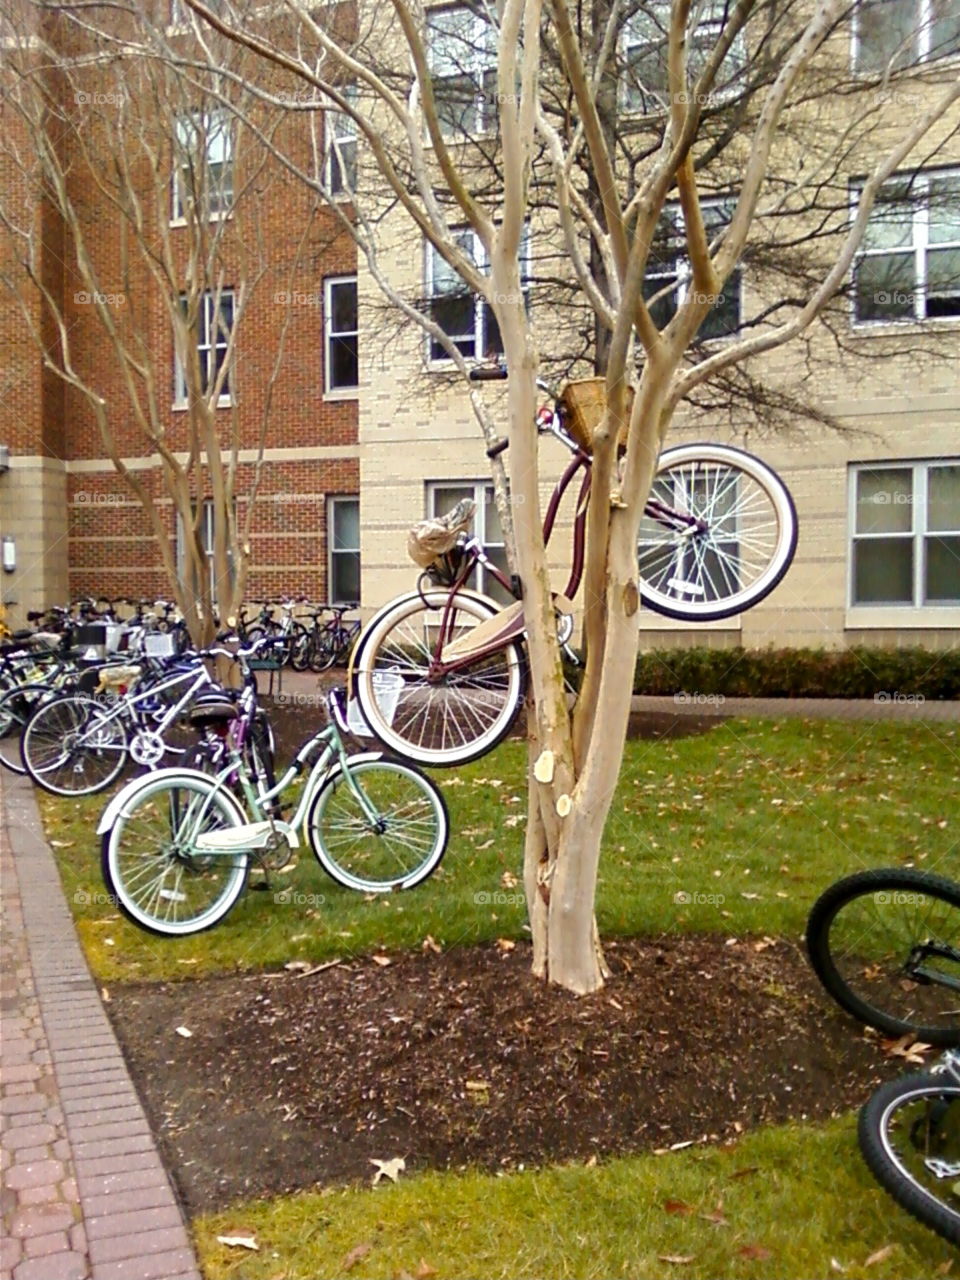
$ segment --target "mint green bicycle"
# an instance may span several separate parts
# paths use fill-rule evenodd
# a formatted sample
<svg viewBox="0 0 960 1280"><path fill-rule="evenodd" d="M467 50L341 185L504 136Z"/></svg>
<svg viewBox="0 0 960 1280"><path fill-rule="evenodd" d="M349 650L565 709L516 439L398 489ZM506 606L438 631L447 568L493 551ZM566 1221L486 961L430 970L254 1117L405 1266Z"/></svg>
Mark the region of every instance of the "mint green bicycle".
<svg viewBox="0 0 960 1280"><path fill-rule="evenodd" d="M244 892L252 862L269 871L284 866L303 836L326 873L344 887L369 894L412 888L433 873L444 855L449 837L449 818L443 797L433 782L415 767L375 752L348 756L339 728L346 730L341 689L328 696L329 722L301 747L284 776L274 784L253 753L242 754L225 731L226 764L214 775L190 768L166 767L128 783L108 803L97 829L102 838L102 872L107 890L127 918L151 933L174 937L205 931L223 920ZM204 728L227 727L237 711L234 703L224 698L220 708L203 706ZM309 766L309 773L292 817L281 819L280 798Z"/></svg>

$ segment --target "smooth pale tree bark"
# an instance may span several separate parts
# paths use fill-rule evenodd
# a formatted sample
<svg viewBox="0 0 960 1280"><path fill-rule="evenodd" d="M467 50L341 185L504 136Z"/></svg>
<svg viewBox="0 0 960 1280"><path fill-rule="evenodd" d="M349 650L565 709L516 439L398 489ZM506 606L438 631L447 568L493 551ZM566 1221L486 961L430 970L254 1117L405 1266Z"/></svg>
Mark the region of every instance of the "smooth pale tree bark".
<svg viewBox="0 0 960 1280"><path fill-rule="evenodd" d="M593 6L602 30L588 31L586 13L565 0L502 0L490 14L497 42L498 186L474 181L466 147L444 136L431 79L424 7L404 0L360 8L375 15L376 48L353 48L294 0L281 7L297 35L251 17L236 21L200 0L184 0L201 21L313 89L354 121L366 164L383 196L490 307L499 326L507 369L508 458L515 562L522 585L532 693L528 721L530 776L523 872L537 974L579 994L599 989L606 971L593 912L603 837L622 761L638 642L637 534L660 450L679 404L713 375L804 334L846 281L880 186L936 131L948 138L947 113L956 111L960 81L953 69L919 110L871 153L855 217L837 231L805 302L783 321L775 316L696 363L687 358L714 300L743 258L752 229L784 199L782 182L770 184L771 156L789 113L803 106L806 80L829 63L827 44L848 11L848 0L818 0L806 7L779 6L794 24L784 52L738 118L739 151L731 165L739 186L730 223L711 238L704 223L702 166L718 135L706 110L725 59L761 5L752 0L733 3L715 43L692 74L688 54L689 26L701 11L688 0L672 0L666 40L667 95L657 136L629 183L623 178L618 137L610 127L609 61L616 50L625 7L613 2ZM593 436L593 488L588 514L582 619L587 655L581 693L572 714L567 708L547 559L541 530L540 471L534 417L541 357L536 318L525 306L520 257L533 180L551 185L551 200L538 205L539 234L565 248L568 270L605 332L606 411ZM658 327L644 294L644 278L666 200L679 201L690 286L669 320ZM353 200L359 245L376 261L374 227L385 204L359 189ZM851 155L854 121L868 127L872 107L845 96L836 107L852 123L836 143L838 157ZM378 264L373 276L425 331L437 336L429 310L404 300ZM487 252L488 275L464 252L455 229L470 227ZM352 103L341 90L347 78L360 88ZM318 174L300 171L302 179L323 193ZM301 52L307 34L314 45L309 63ZM605 266L601 283L591 268L598 260ZM626 437L625 457L617 458L622 431ZM809 180L796 171L794 192Z"/></svg>

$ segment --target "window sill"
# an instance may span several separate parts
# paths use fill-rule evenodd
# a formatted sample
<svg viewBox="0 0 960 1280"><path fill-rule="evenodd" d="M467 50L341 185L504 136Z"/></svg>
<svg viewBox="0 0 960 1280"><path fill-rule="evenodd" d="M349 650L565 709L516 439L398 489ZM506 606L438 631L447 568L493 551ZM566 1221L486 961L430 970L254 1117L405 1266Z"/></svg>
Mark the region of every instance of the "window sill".
<svg viewBox="0 0 960 1280"><path fill-rule="evenodd" d="M323 400L336 402L355 401L359 399L359 386L328 389L324 391Z"/></svg>
<svg viewBox="0 0 960 1280"><path fill-rule="evenodd" d="M909 605L887 605L883 606L863 606L849 607L845 614L845 629L895 629L902 628L915 629L960 628L960 606L928 606L920 608Z"/></svg>
<svg viewBox="0 0 960 1280"><path fill-rule="evenodd" d="M223 212L218 211L210 213L205 220L208 223L221 222L230 220L234 217L233 209ZM183 228L190 225L191 220L183 216L179 216L170 219L168 224L170 228Z"/></svg>
<svg viewBox="0 0 960 1280"><path fill-rule="evenodd" d="M230 396L221 396L218 400L214 408L218 409L230 408L235 404ZM185 401L176 401L170 406L173 412L181 413L189 410L189 403Z"/></svg>
<svg viewBox="0 0 960 1280"><path fill-rule="evenodd" d="M960 325L960 314L955 316L931 317L920 320L913 316L909 319L897 320L858 321L851 319L850 325L851 335L867 337L901 336L905 333L921 334L929 331L933 328L949 329Z"/></svg>

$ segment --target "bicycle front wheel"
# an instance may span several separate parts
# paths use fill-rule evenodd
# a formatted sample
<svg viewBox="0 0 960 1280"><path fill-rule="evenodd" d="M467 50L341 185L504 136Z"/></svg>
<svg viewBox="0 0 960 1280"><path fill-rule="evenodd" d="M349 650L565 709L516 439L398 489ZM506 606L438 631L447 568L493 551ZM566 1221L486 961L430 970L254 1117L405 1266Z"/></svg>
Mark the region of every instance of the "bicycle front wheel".
<svg viewBox="0 0 960 1280"><path fill-rule="evenodd" d="M751 454L731 446L690 443L662 452L639 532L638 561L641 599L646 606L665 616L694 621L709 621L733 616L760 602L777 586L791 564L796 547L798 528L795 506L786 485L772 469Z"/></svg>
<svg viewBox="0 0 960 1280"><path fill-rule="evenodd" d="M14 687L0 694L0 766L20 775L27 773L21 758L20 744L23 730L28 719L42 703L60 696L61 691L48 684L32 683Z"/></svg>
<svg viewBox="0 0 960 1280"><path fill-rule="evenodd" d="M427 767L448 767L474 761L494 748L508 733L520 707L525 687L525 667L519 643L510 643L436 679L431 674L431 663L439 649L469 635L472 630L498 613L497 606L481 597L459 591L450 602L446 591L436 590L403 598L375 619L368 634L360 638L355 674L361 712L378 740L400 756Z"/></svg>
<svg viewBox="0 0 960 1280"><path fill-rule="evenodd" d="M102 845L102 874L107 888L125 916L146 931L165 936L182 936L207 930L223 919L239 898L247 881L249 854L244 851L204 852L195 847L199 835L243 824L246 820L238 804L210 780L188 774L163 777L142 786L132 782L130 798L124 803L112 828L104 834Z"/></svg>
<svg viewBox="0 0 960 1280"><path fill-rule="evenodd" d="M903 1209L954 1245L960 1244L960 1085L950 1074L925 1072L884 1083L859 1112L858 1137L862 1155L875 1178Z"/></svg>
<svg viewBox="0 0 960 1280"><path fill-rule="evenodd" d="M449 834L449 819L444 799L434 784L418 770L406 763L380 758L349 763L349 779L338 765L319 790L307 817L307 830L313 851L324 870L343 887L362 892L384 892L415 887L433 873L445 853Z"/></svg>
<svg viewBox="0 0 960 1280"><path fill-rule="evenodd" d="M893 869L858 873L835 883L817 900L809 916L806 937L811 964L825 988L841 1006L859 1020L891 1036L910 1034L931 1045L948 1046L960 1044L960 885L922 871Z"/></svg>
<svg viewBox="0 0 960 1280"><path fill-rule="evenodd" d="M127 730L120 716L113 715L91 699L77 695L67 695L38 707L26 722L21 739L21 758L26 771L37 785L53 794L64 796L93 794L109 787L123 771L128 759Z"/></svg>

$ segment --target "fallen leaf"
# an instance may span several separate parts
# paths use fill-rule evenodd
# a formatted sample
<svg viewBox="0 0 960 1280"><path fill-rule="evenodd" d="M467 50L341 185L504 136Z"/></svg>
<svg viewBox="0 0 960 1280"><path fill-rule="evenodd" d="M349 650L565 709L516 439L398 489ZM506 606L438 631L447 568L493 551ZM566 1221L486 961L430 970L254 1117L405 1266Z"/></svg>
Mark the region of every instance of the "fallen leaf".
<svg viewBox="0 0 960 1280"><path fill-rule="evenodd" d="M517 877L510 870L505 870L501 876L501 884L504 888L509 889L515 888L518 883Z"/></svg>
<svg viewBox="0 0 960 1280"><path fill-rule="evenodd" d="M502 952L509 952L515 949L516 943L512 940L504 938L498 938L496 941L497 948Z"/></svg>
<svg viewBox="0 0 960 1280"><path fill-rule="evenodd" d="M284 969L288 971L295 972L305 971L311 967L310 962L303 960L292 960L284 964Z"/></svg>
<svg viewBox="0 0 960 1280"><path fill-rule="evenodd" d="M429 1280L429 1278L438 1274L437 1269L426 1262L427 1261L421 1257L415 1274L416 1280Z"/></svg>
<svg viewBox="0 0 960 1280"><path fill-rule="evenodd" d="M111 996L108 988L104 986L101 990L101 997L102 1001L106 1003L111 1001Z"/></svg>
<svg viewBox="0 0 960 1280"><path fill-rule="evenodd" d="M830 1264L832 1269L841 1273L846 1273L847 1268L840 1263L835 1257L831 1257Z"/></svg>
<svg viewBox="0 0 960 1280"><path fill-rule="evenodd" d="M226 1246L231 1247L244 1248L253 1251L259 1251L259 1246L253 1234L246 1233L242 1234L217 1236L217 1241Z"/></svg>
<svg viewBox="0 0 960 1280"><path fill-rule="evenodd" d="M935 1274L940 1275L946 1275L951 1271L953 1264L953 1259L948 1259L938 1266Z"/></svg>
<svg viewBox="0 0 960 1280"><path fill-rule="evenodd" d="M484 1081L479 1081L469 1080L464 1083L467 1090L476 1091L485 1091L489 1089L489 1084Z"/></svg>
<svg viewBox="0 0 960 1280"><path fill-rule="evenodd" d="M666 1263L680 1265L684 1265L692 1263L695 1259L695 1255L658 1255L659 1260Z"/></svg>
<svg viewBox="0 0 960 1280"><path fill-rule="evenodd" d="M494 839L492 838L484 842L475 846L476 850L479 851L485 850L491 847L494 843Z"/></svg>
<svg viewBox="0 0 960 1280"><path fill-rule="evenodd" d="M762 1245L752 1244L748 1244L740 1247L737 1251L739 1256L747 1259L766 1260L773 1256L771 1251Z"/></svg>
<svg viewBox="0 0 960 1280"><path fill-rule="evenodd" d="M60 841L52 838L49 843L53 848L65 849L72 848L76 845L74 841Z"/></svg>
<svg viewBox="0 0 960 1280"><path fill-rule="evenodd" d="M194 1033L186 1027L181 1025L176 1028L176 1034L177 1034L184 1038L191 1038Z"/></svg>
<svg viewBox="0 0 960 1280"><path fill-rule="evenodd" d="M431 935L427 935L422 942L422 951L431 951L435 954L442 954L442 948Z"/></svg>
<svg viewBox="0 0 960 1280"><path fill-rule="evenodd" d="M680 1215L688 1215L693 1214L694 1210L693 1206L681 1200L667 1199L663 1204L664 1211L669 1214Z"/></svg>
<svg viewBox="0 0 960 1280"><path fill-rule="evenodd" d="M364 1242L353 1247L344 1257L341 1264L342 1271L349 1271L372 1250L373 1246L370 1242Z"/></svg>
<svg viewBox="0 0 960 1280"><path fill-rule="evenodd" d="M894 1251L894 1245L890 1244L874 1252L867 1258L863 1264L865 1268L878 1264L888 1259Z"/></svg>
<svg viewBox="0 0 960 1280"><path fill-rule="evenodd" d="M375 964L382 967L388 967L392 962L388 956L380 954L375 954L372 958Z"/></svg>
<svg viewBox="0 0 960 1280"><path fill-rule="evenodd" d="M368 1161L378 1167L373 1179L373 1186L377 1184L384 1176L394 1182L398 1181L399 1175L405 1168L405 1160L402 1156L385 1161L373 1158Z"/></svg>

